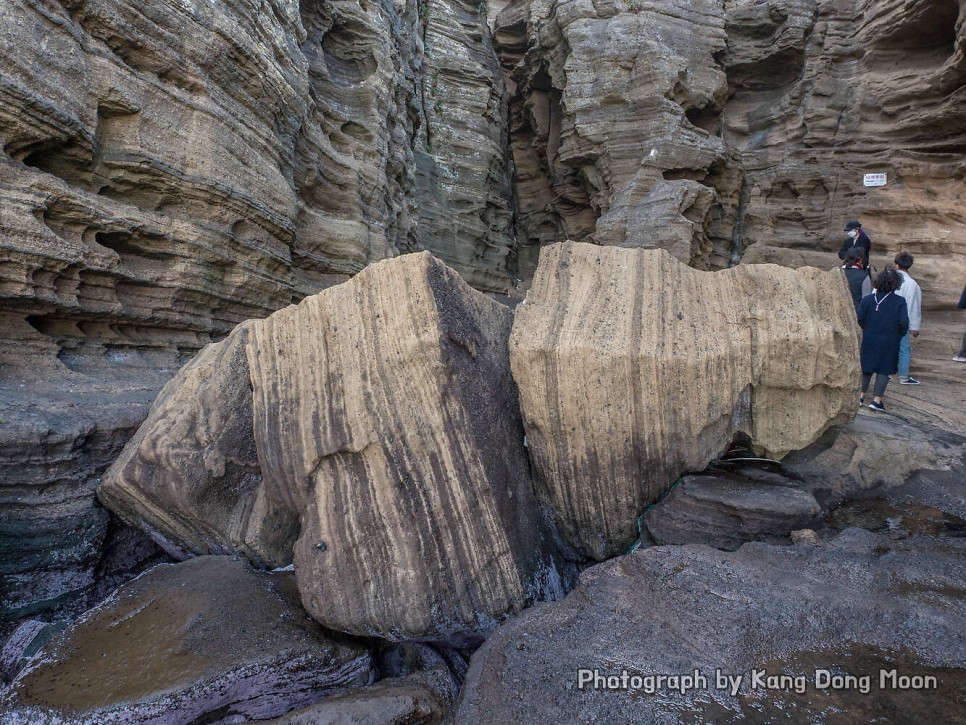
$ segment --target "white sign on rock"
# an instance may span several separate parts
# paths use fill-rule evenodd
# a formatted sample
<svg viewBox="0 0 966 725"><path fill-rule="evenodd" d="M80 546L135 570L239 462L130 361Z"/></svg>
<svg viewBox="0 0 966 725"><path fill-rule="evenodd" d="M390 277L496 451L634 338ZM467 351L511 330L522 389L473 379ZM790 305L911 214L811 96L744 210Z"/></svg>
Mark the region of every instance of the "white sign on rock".
<svg viewBox="0 0 966 725"><path fill-rule="evenodd" d="M887 174L883 173L864 174L864 186L869 187L876 187L885 186L887 182Z"/></svg>

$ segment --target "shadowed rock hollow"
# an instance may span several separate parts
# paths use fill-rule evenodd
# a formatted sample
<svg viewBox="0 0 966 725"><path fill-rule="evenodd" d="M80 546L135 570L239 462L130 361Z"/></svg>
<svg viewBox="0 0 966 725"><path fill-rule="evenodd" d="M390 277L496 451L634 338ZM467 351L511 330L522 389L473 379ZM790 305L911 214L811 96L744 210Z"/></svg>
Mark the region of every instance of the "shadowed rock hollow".
<svg viewBox="0 0 966 725"><path fill-rule="evenodd" d="M485 636L501 618L540 598L559 596L563 587L533 494L507 345L512 311L478 293L427 252L381 262L342 284L259 321L240 326L227 340L207 348L166 387L141 430L108 473L98 493L102 501L132 523L149 531L174 555L236 551L275 566L293 562L305 606L316 619L334 630L397 639L457 640Z"/></svg>
<svg viewBox="0 0 966 725"><path fill-rule="evenodd" d="M700 471L738 435L747 436L759 453L778 457L809 444L831 424L849 419L856 409L858 329L841 274L810 269L791 270L775 266L743 266L720 272L701 272L680 263L663 250L622 249L569 242L544 248L534 282L524 305L517 308L510 344L512 371L520 389L522 411L539 494L552 505L562 532L580 556L601 560L622 552L637 538L637 517L685 471Z"/></svg>

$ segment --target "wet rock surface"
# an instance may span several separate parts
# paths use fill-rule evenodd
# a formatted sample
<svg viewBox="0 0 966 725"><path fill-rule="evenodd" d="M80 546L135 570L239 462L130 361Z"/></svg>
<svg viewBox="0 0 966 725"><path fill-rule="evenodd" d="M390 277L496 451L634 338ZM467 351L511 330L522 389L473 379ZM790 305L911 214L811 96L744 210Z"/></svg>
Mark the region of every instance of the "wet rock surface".
<svg viewBox="0 0 966 725"><path fill-rule="evenodd" d="M0 703L0 722L11 725L63 719L84 724L159 721L173 723L268 718L312 702L329 693L370 683L376 676L369 651L360 645L331 638L300 607L292 575L256 573L239 560L228 557L200 557L175 565L162 565L132 581L52 640L14 681Z"/></svg>
<svg viewBox="0 0 966 725"><path fill-rule="evenodd" d="M853 527L822 545L776 546L750 542L731 554L699 545L647 548L584 571L579 586L564 600L534 608L498 630L473 658L456 715L459 722L645 721L654 723L758 721L790 715L833 724L865 715L917 721L925 717L954 718L964 712L966 601L961 583L966 572L966 540L911 537L898 541ZM615 677L702 673L708 680L682 692L666 682L653 694L638 690L578 685L581 668ZM870 677L870 694L853 689L821 688L816 671ZM880 670L907 677L931 675L936 686L917 693L891 688L888 676L882 687ZM753 671L806 678L803 695L753 681ZM736 693L715 687L715 670L743 678Z"/></svg>

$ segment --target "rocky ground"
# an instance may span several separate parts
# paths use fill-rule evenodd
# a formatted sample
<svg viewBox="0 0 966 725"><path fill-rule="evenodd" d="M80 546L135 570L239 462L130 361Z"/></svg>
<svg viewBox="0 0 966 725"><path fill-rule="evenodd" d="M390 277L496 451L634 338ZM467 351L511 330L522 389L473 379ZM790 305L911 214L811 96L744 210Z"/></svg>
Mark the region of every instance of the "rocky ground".
<svg viewBox="0 0 966 725"><path fill-rule="evenodd" d="M966 569L966 368L950 360L961 340L963 315L930 315L914 351L913 368L922 386L889 386L887 414L861 409L854 421L785 459L783 466L739 461L710 467L707 478L686 478L646 515L641 549L582 572L579 586L564 601L537 606L503 627L474 655L456 713L456 722L652 722L659 723L750 722L966 722L966 591L962 586ZM693 674L696 669L708 680L657 685L645 675ZM594 671L603 676L639 676L637 690L593 678ZM730 692L727 679L716 682L715 672L742 678ZM897 686L892 674L909 677L907 690ZM914 689L928 677L935 677L934 687Z"/></svg>
<svg viewBox="0 0 966 725"><path fill-rule="evenodd" d="M73 722L251 722L324 723L567 721L771 722L780 717L809 722L963 721L966 548L966 430L961 426L964 367L953 361L960 318L931 314L913 350L913 370L923 385L890 387L887 414L861 408L852 422L830 428L810 445L776 462L761 460L738 442L705 470L682 475L639 519L640 539L630 551L595 566L585 560L577 587L560 601L540 603L506 619L480 648L429 620L421 626L436 642L399 644L399 615L370 597L363 583L297 566L297 574L255 572L238 558L203 556L150 570L74 621L23 620L2 647L2 723L17 724L68 718ZM238 531L261 536L248 522L257 502L219 515L217 487L247 481L255 501L266 482L241 468L247 439L221 420L250 392L232 382L256 327L248 324L227 342L209 349L172 384L152 420L170 420L129 447L139 458L120 463L144 512L150 497L176 495L156 461L199 458L186 468L214 477L186 493L214 497L202 507L160 502L148 531L165 532L169 551L184 556L170 541L193 541L192 547L230 548ZM413 258L383 264L325 298L370 286L391 268L394 283L428 283L425 296L450 299L457 290L466 308L502 320L506 312L476 299L467 286L434 274L435 262ZM332 627L377 633L376 638L337 636L306 617L304 603L324 622L331 612L317 603L336 594L357 604L344 609L366 627L335 617ZM152 563L154 545L120 529L112 541L118 561ZM424 597L453 599L430 578L404 597L417 615ZM403 593L413 575L402 560L392 566L392 587ZM379 539L347 548L330 535L325 539L349 560ZM185 426L205 433L194 450L182 446L190 437L168 436ZM649 675L695 675L692 683L657 684ZM391 325L392 311L377 306L366 325ZM825 687L823 676L852 677L849 687ZM472 580L463 585L451 572L456 589L476 602ZM948 416L940 417L935 396L953 398ZM257 537L239 552L259 561ZM295 308L272 324L297 326ZM446 321L464 335L472 318ZM510 370L507 349L491 363ZM392 351L399 370L411 364ZM423 476L415 456L411 475ZM97 591L110 591L106 575ZM374 485L361 476L355 487Z"/></svg>
<svg viewBox="0 0 966 725"><path fill-rule="evenodd" d="M468 677L456 720L639 717L705 720L772 719L793 701L759 694L661 701L556 693L588 638L604 641L607 633L560 624L569 611L613 623L613 609L648 608L622 577L648 592L665 559L702 573L718 596L679 575L661 603L682 616L662 620L686 641L715 643L702 661L820 667L825 646L863 667L893 661L922 674L963 667L934 637L961 625L963 591L949 581L962 560L966 364L952 362L966 327L966 313L953 310L966 274L964 195L966 16L961 0L553 0L303 0L132 2L128 0L11 0L0 4L0 677L10 721L173 716L175 697L199 723L282 716L287 722L432 722L452 716L459 685ZM726 312L687 307L626 264L623 286L660 313L666 345L623 335L614 322L637 326L640 308L618 305L592 280L554 288L539 301L554 314L522 314L514 365L533 387L512 380L506 339L509 317L463 289L428 306L433 285L392 285L333 306L331 331L254 381L243 332L201 356L245 319L261 318L349 279L379 260L428 249L473 287L517 304L532 286L540 250L568 238L663 255L702 270L756 263L832 269L845 220L858 217L870 233L879 270L900 250L912 251L924 297L924 334L913 343L913 372L922 386L889 386L885 415L866 410L807 445L829 421L850 418L857 402L840 337L823 343L807 304L776 282L814 274L787 271L758 290L744 271L747 297L709 288L703 302ZM198 670L197 643L169 617L156 635L171 643L156 688L97 703L63 691L99 686L88 663L97 642L110 640L118 679L143 653L113 639L130 612L112 591L151 567L193 554L240 554L257 569L289 564L306 500L314 501L298 561L313 562L308 602L263 595L253 571L234 572L254 622L340 606L331 624L359 636L345 645L370 665L349 691L286 671L277 647L258 657L227 645ZM196 379L167 400L131 476L163 487L188 481L187 491L138 497L140 510L114 503L140 531L96 503L95 492L151 410L152 401L180 369ZM206 588L172 618L220 621L226 638L240 614L225 610L236 583L183 575ZM715 325L697 329L693 312L738 335L706 370L727 395L689 379L689 347L719 348ZM505 670L499 660L525 624L546 635L544 668ZM884 619L923 640L898 653L898 638L857 629L859 594L881 601ZM807 615L800 601L825 597L815 578L839 568L839 631ZM908 692L895 706L906 719L956 721L961 702L941 696L936 707ZM816 719L834 722L836 708L871 719L882 714L848 692L845 699L794 701ZM737 432L785 461L709 463ZM124 596L162 599L190 562L138 578ZM585 578L573 595L510 620L465 670L472 646L522 607L570 588L579 567ZM596 651L609 663L667 668L661 651L620 652ZM593 414L598 362L610 377L613 415ZM809 425L784 381L805 362ZM313 316L286 312L272 333L295 340ZM766 575L775 585L741 613L719 606L719 594L736 606ZM789 319L810 330L809 355L791 355L796 338L780 335ZM625 365L667 370L665 390L624 374ZM786 611L808 624L794 648L779 643ZM326 649L330 633L312 628L293 635L305 652ZM426 419L399 402L410 388L424 392L435 413ZM374 580L406 595L401 609L369 596ZM583 534L586 511L601 512L613 532ZM287 434L260 436L247 424L256 411ZM741 631L729 638L700 628L719 614ZM629 470L648 484L638 493L613 487ZM591 568L589 559L623 554L640 532L638 553ZM323 375L310 366L330 353L345 364ZM650 623L630 616L624 638L639 639ZM772 640L753 644L755 619L771 624ZM346 384L351 393L319 396L319 414L299 403ZM325 700L277 684L291 675ZM417 495L422 479L440 483L435 498ZM887 174L886 187L863 186L870 172ZM282 378L302 392L265 393ZM394 391L394 365L413 363ZM220 349L229 363L209 380ZM32 697L47 687L58 703Z"/></svg>

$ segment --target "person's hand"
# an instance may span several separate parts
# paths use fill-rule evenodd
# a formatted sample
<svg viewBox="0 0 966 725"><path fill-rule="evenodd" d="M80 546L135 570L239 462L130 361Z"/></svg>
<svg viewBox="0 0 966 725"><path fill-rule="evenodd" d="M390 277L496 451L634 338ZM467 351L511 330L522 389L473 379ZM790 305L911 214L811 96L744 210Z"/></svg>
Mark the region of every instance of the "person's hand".
<svg viewBox="0 0 966 725"><path fill-rule="evenodd" d="M911 330L911 336L914 337L918 337L919 333L919 331L917 330Z"/></svg>

